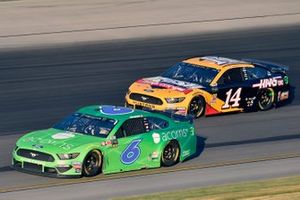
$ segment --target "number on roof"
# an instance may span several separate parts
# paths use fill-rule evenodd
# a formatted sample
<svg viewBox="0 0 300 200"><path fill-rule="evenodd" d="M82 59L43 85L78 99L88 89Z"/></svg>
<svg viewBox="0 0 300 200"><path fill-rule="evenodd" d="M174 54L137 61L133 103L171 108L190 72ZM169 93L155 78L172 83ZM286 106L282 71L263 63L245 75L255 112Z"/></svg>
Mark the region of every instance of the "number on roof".
<svg viewBox="0 0 300 200"><path fill-rule="evenodd" d="M109 106L100 106L100 112L106 115L120 115L132 113L134 110L130 108L125 107Z"/></svg>
<svg viewBox="0 0 300 200"><path fill-rule="evenodd" d="M221 57L213 56L205 56L207 57L202 57L202 59L208 60L213 62L219 65L231 64L236 63L240 63L242 62L234 59L233 59Z"/></svg>

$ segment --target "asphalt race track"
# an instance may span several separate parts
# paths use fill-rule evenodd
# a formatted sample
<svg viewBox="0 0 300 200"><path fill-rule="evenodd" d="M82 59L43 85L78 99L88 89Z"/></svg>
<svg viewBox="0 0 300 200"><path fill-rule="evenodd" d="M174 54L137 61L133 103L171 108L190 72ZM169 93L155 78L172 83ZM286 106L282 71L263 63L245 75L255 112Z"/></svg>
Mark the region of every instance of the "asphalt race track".
<svg viewBox="0 0 300 200"><path fill-rule="evenodd" d="M300 100L299 96L300 74L300 26L292 27L276 27L267 29L243 30L213 34L179 36L170 38L159 38L125 41L115 41L96 44L76 44L67 46L43 47L36 49L21 49L17 51L0 51L0 58L0 186L0 192L6 192L34 188L42 185L46 186L75 183L89 181L85 178L74 180L58 180L24 174L10 170L10 153L17 138L28 131L38 129L47 128L67 114L85 105L100 104L109 104L124 105L124 95L130 83L138 78L156 75L174 63L188 57L199 55L214 55L227 56L235 58L254 58L277 62L290 66L290 71L289 75L292 86L293 96L291 102L282 107L263 112L244 113L202 118L195 121L196 126L200 140L205 140L206 145L202 153L195 158L171 168L165 168L157 170L144 170L128 174L134 176L138 176L149 173L156 173L180 170L207 168L226 165L246 163L263 160L283 159L287 157L292 158L299 156L300 132L299 126L300 118ZM101 175L91 180L105 180L105 176ZM114 178L119 178L127 175L123 173ZM215 184L223 183L215 180ZM295 162L299 164L299 158Z"/></svg>

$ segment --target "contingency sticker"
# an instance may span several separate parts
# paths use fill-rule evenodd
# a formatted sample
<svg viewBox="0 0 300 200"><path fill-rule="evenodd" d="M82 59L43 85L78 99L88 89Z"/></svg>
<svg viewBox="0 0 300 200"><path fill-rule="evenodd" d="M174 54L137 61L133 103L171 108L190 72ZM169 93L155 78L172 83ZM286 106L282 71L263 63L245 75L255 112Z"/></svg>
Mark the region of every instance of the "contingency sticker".
<svg viewBox="0 0 300 200"><path fill-rule="evenodd" d="M160 142L160 134L156 133L153 133L152 136L154 143L157 144Z"/></svg>

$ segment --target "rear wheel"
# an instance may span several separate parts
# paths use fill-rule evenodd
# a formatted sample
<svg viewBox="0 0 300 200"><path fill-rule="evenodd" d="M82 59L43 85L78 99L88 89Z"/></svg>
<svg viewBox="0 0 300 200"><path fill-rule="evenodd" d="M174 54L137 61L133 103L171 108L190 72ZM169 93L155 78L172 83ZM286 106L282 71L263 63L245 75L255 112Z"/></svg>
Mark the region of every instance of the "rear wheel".
<svg viewBox="0 0 300 200"><path fill-rule="evenodd" d="M196 97L191 100L188 111L189 112L187 113L195 118L197 118L203 115L205 110L205 102L204 98L199 96L200 97Z"/></svg>
<svg viewBox="0 0 300 200"><path fill-rule="evenodd" d="M171 166L175 164L179 161L179 156L180 150L178 142L176 140L172 140L167 144L162 153L162 156L161 161L163 166Z"/></svg>
<svg viewBox="0 0 300 200"><path fill-rule="evenodd" d="M97 175L101 172L102 162L102 157L101 153L97 150L91 150L86 156L83 163L83 175L89 177Z"/></svg>
<svg viewBox="0 0 300 200"><path fill-rule="evenodd" d="M274 103L274 90L272 88L269 88L261 90L258 96L258 106L260 110L264 111L269 109L272 108L272 107Z"/></svg>

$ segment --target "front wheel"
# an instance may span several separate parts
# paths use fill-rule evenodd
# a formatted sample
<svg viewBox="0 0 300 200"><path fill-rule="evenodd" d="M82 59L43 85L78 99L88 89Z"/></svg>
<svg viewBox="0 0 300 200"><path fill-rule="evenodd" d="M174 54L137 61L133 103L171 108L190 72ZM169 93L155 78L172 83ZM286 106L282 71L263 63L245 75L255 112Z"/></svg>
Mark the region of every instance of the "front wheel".
<svg viewBox="0 0 300 200"><path fill-rule="evenodd" d="M195 118L197 118L203 115L205 110L205 102L204 98L199 96L200 97L196 97L192 99L189 105L188 114L194 117Z"/></svg>
<svg viewBox="0 0 300 200"><path fill-rule="evenodd" d="M269 109L272 108L272 107L274 103L274 90L272 88L269 88L261 90L258 96L258 106L261 111L264 111Z"/></svg>
<svg viewBox="0 0 300 200"><path fill-rule="evenodd" d="M83 163L83 175L89 177L97 175L100 173L102 164L102 157L101 153L97 150L91 150L86 156Z"/></svg>
<svg viewBox="0 0 300 200"><path fill-rule="evenodd" d="M168 167L174 165L178 162L179 158L179 155L180 151L178 142L174 140L172 140L167 144L162 153L162 156L161 161L163 166L167 166Z"/></svg>

